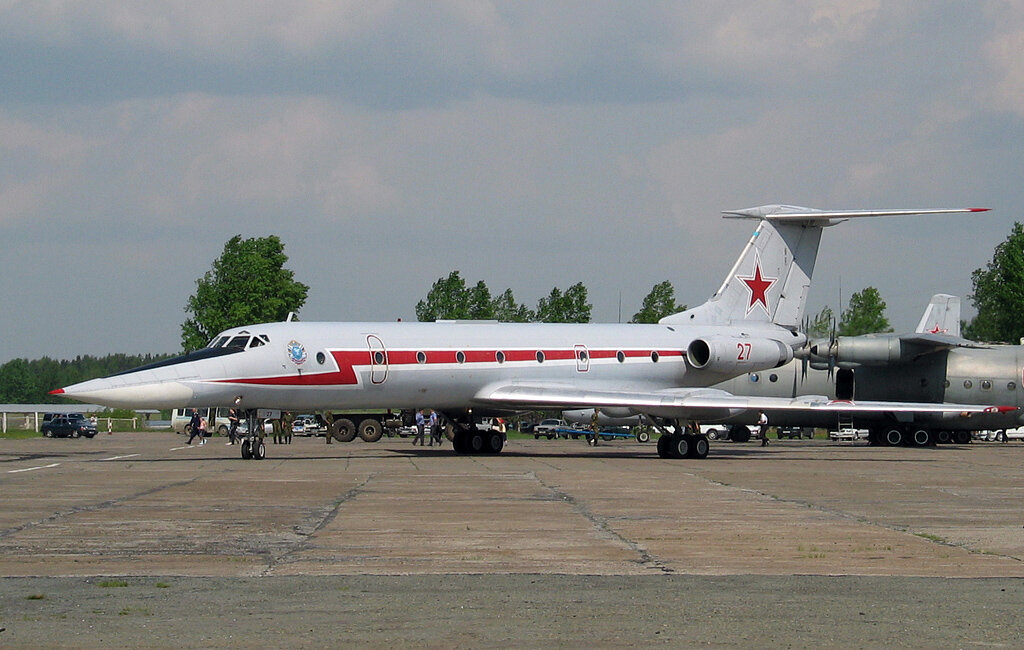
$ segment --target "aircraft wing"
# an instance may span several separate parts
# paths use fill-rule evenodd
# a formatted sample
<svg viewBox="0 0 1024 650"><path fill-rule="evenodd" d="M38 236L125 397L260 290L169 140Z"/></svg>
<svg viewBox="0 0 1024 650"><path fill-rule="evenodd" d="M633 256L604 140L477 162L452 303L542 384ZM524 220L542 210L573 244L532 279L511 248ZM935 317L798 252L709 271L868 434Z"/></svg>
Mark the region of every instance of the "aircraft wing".
<svg viewBox="0 0 1024 650"><path fill-rule="evenodd" d="M690 419L707 419L736 415L744 411L759 410L797 410L838 412L961 413L972 413L1016 411L1018 407L945 403L833 400L825 396L803 396L795 398L738 396L718 389L702 388L682 388L657 391L621 390L610 388L582 388L568 384L540 383L526 384L521 383L486 388L477 395L477 402L517 409L530 408L568 408L607 407L628 408L640 413L647 413L663 417Z"/></svg>

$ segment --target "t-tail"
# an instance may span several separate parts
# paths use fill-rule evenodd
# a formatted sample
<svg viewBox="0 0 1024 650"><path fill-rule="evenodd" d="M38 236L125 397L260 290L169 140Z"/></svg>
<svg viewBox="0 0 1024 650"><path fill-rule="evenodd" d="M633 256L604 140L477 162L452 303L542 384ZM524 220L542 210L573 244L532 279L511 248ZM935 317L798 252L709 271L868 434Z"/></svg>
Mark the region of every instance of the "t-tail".
<svg viewBox="0 0 1024 650"><path fill-rule="evenodd" d="M689 310L665 317L660 322L668 324L703 324L770 323L796 330L803 318L821 236L822 229L850 218L928 214L942 214L985 211L985 208L867 211L826 211L786 205L767 205L748 209L723 212L725 218L758 219L759 223L737 261L716 293L706 302Z"/></svg>

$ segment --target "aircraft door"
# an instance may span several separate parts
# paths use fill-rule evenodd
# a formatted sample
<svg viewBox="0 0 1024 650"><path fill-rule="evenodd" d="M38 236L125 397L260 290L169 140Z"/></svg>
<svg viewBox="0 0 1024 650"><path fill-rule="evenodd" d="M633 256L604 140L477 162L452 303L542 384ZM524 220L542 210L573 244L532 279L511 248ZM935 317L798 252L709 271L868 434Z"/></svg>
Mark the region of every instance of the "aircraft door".
<svg viewBox="0 0 1024 650"><path fill-rule="evenodd" d="M853 400L855 391L855 379L854 370L849 368L845 368L836 370L835 390L836 394L835 397L839 400Z"/></svg>
<svg viewBox="0 0 1024 650"><path fill-rule="evenodd" d="M589 353L585 345L575 345L574 347L578 373L579 372L587 372L589 369Z"/></svg>
<svg viewBox="0 0 1024 650"><path fill-rule="evenodd" d="M388 372L388 364L387 351L381 339L375 335L367 335L367 341L369 349L371 364L371 384L381 384L386 381Z"/></svg>

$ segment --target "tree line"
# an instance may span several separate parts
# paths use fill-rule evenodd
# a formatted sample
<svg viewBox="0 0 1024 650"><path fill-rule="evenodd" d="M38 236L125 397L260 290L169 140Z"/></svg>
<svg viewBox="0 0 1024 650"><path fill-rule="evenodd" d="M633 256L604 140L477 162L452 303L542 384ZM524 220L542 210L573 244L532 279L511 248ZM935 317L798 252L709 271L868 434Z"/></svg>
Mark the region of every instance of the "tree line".
<svg viewBox="0 0 1024 650"><path fill-rule="evenodd" d="M239 234L227 241L221 255L197 282L196 293L189 297L184 308L188 316L182 325L182 350L189 351L203 347L217 333L228 328L284 320L290 312L297 314L304 304L310 287L295 280L293 272L285 267L284 243L276 236L244 239ZM592 308L585 285L581 281L563 290L555 287L532 308L518 301L510 288L494 296L482 280L470 287L457 270L437 280L414 308L419 321L448 320L495 320L507 322L590 323ZM987 342L1020 343L1024 335L1024 227L1018 221L1005 241L998 245L989 264L972 272L973 293L968 296L977 310L977 316L962 325L965 338ZM80 356L73 360L15 359L0 365L0 403L56 403L64 401L47 393L54 388L112 374L173 356L113 354L103 357ZM806 328L809 337L845 336L892 331L885 314L886 304L875 287L867 287L853 295L837 321L829 305L807 321ZM657 283L643 299L640 310L629 320L633 323L655 323L665 316L685 310L687 305L677 304L671 281Z"/></svg>
<svg viewBox="0 0 1024 650"><path fill-rule="evenodd" d="M71 403L48 392L54 389L98 377L106 376L165 359L173 355L140 355L112 354L103 357L79 356L72 360L56 360L46 357L34 360L14 359L0 366L0 403L37 404Z"/></svg>

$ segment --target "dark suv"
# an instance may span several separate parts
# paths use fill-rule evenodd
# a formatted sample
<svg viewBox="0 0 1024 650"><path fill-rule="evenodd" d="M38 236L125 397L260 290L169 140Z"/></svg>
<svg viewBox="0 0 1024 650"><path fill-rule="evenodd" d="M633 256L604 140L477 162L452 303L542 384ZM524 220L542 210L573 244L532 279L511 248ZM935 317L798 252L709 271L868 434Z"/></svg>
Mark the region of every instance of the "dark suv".
<svg viewBox="0 0 1024 650"><path fill-rule="evenodd" d="M97 433L97 429L89 419L80 414L69 414L67 415L56 415L41 425L42 435L46 437L66 437L77 438L81 435L92 439Z"/></svg>

